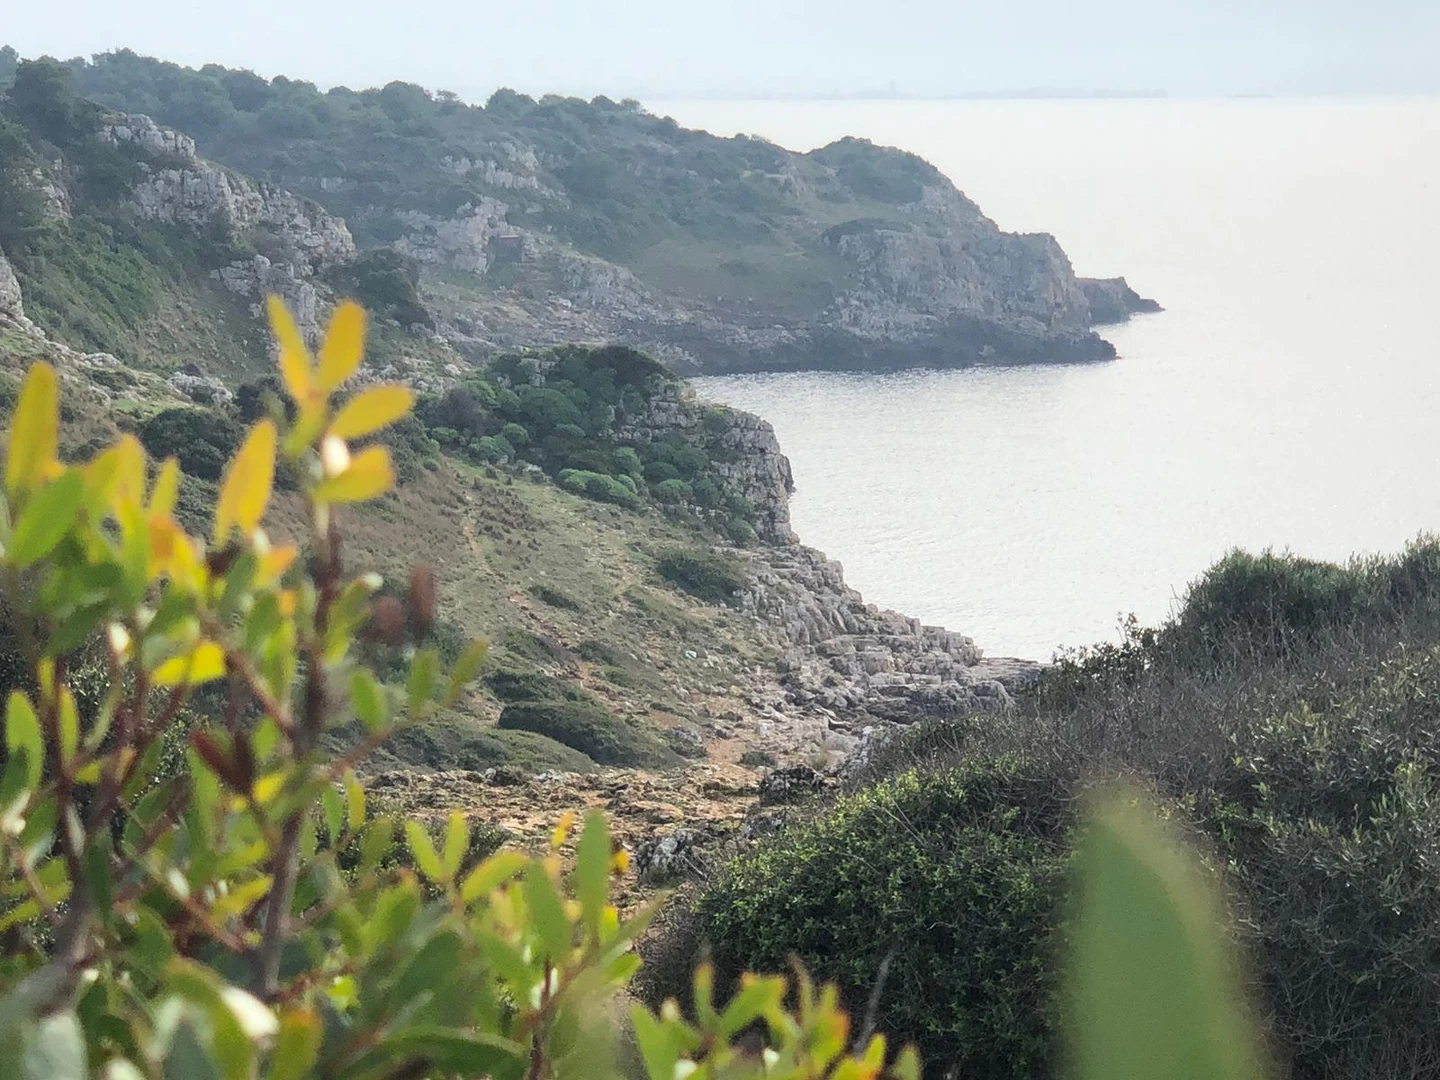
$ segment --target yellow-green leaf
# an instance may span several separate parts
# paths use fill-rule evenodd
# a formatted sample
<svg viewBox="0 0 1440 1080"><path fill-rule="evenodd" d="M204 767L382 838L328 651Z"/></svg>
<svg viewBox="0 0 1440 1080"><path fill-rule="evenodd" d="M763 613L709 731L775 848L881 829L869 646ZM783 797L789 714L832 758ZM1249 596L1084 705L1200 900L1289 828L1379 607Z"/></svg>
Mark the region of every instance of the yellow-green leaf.
<svg viewBox="0 0 1440 1080"><path fill-rule="evenodd" d="M452 705L457 701L467 685L478 675L488 655L489 645L487 641L479 640L471 643L452 667L448 687L441 701L447 707Z"/></svg>
<svg viewBox="0 0 1440 1080"><path fill-rule="evenodd" d="M180 480L180 469L178 461L175 457L169 457L162 465L153 488L149 504L149 510L152 515L168 516L173 512L178 496Z"/></svg>
<svg viewBox="0 0 1440 1080"><path fill-rule="evenodd" d="M267 310L271 327L279 348L278 363L284 384L292 399L299 405L309 399L313 386L313 376L309 352L300 333L283 301L278 296L272 295L267 298Z"/></svg>
<svg viewBox="0 0 1440 1080"><path fill-rule="evenodd" d="M270 1080L303 1080L311 1075L311 1069L318 1056L322 1041L323 1029L319 1017L311 1010L299 1009L283 1012L280 1018L280 1028L271 1057Z"/></svg>
<svg viewBox="0 0 1440 1080"><path fill-rule="evenodd" d="M344 301L335 308L321 351L318 381L321 389L328 392L339 386L357 370L363 358L365 331L365 314L362 308L352 301Z"/></svg>
<svg viewBox="0 0 1440 1080"><path fill-rule="evenodd" d="M27 696L16 689L10 693L7 706L5 740L7 752L12 757L19 751L25 751L26 772L25 787L32 789L38 785L42 775L44 756L42 735L37 715Z"/></svg>
<svg viewBox="0 0 1440 1080"><path fill-rule="evenodd" d="M56 460L59 432L59 414L57 381L54 369L42 362L35 362L27 372L12 420L7 448L6 487L11 496L33 489L42 482L51 464Z"/></svg>
<svg viewBox="0 0 1440 1080"><path fill-rule="evenodd" d="M216 509L215 536L217 542L227 538L232 528L239 528L243 535L250 536L258 526L268 504L273 484L277 433L273 421L265 420L256 425L226 469Z"/></svg>
<svg viewBox="0 0 1440 1080"><path fill-rule="evenodd" d="M347 469L339 475L317 486L313 496L319 502L342 503L364 502L383 494L394 486L395 476L389 453L384 447L372 446L355 455Z"/></svg>
<svg viewBox="0 0 1440 1080"><path fill-rule="evenodd" d="M11 561L19 568L28 567L51 552L70 528L84 499L84 479L81 473L71 470L47 485L27 504L16 525L8 554Z"/></svg>
<svg viewBox="0 0 1440 1080"><path fill-rule="evenodd" d="M219 923L243 915L258 901L269 893L273 879L268 875L262 875L238 884L231 884L225 892L217 898L211 908L212 915Z"/></svg>
<svg viewBox="0 0 1440 1080"><path fill-rule="evenodd" d="M74 757L78 748L79 736L79 716L75 697L68 686L61 686L59 698L58 720L61 761L68 762Z"/></svg>
<svg viewBox="0 0 1440 1080"><path fill-rule="evenodd" d="M441 860L429 836L421 825L414 821L407 821L405 827L408 844L417 867L428 879L438 884L447 884L449 880Z"/></svg>
<svg viewBox="0 0 1440 1080"><path fill-rule="evenodd" d="M1249 1013L1213 886L1148 804L1131 793L1118 790L1099 803L1079 849L1076 914L1068 975L1069 1030L1077 1080L1147 1080L1152 1077L1185 1077L1194 1080L1255 1080L1268 1072L1256 1024Z"/></svg>
<svg viewBox="0 0 1440 1080"><path fill-rule="evenodd" d="M223 651L216 643L204 642L189 653L169 659L160 665L152 674L152 683L158 686L195 685L223 677L225 673L225 660Z"/></svg>
<svg viewBox="0 0 1440 1080"><path fill-rule="evenodd" d="M544 955L553 962L563 961L572 946L572 927L557 889L542 864L535 862L530 865L523 879L524 897L532 920L532 924L539 937L539 946Z"/></svg>
<svg viewBox="0 0 1440 1080"><path fill-rule="evenodd" d="M611 856L611 841L607 824L603 814L594 812L587 814L577 847L574 885L576 896L581 905L583 918L592 932L598 931L601 914L608 900Z"/></svg>
<svg viewBox="0 0 1440 1080"><path fill-rule="evenodd" d="M346 821L348 829L352 832L358 831L364 825L366 810L366 798L364 789L353 770L347 770L343 778L346 795L347 812Z"/></svg>
<svg viewBox="0 0 1440 1080"><path fill-rule="evenodd" d="M466 876L461 889L461 897L467 904L489 893L520 873L531 861L524 855L514 851L500 851L490 856Z"/></svg>
<svg viewBox="0 0 1440 1080"><path fill-rule="evenodd" d="M452 881L458 872L469 844L470 830L464 815L460 810L453 810L449 817L444 842L442 858L446 878Z"/></svg>
<svg viewBox="0 0 1440 1080"><path fill-rule="evenodd" d="M359 438L386 427L407 414L414 404L414 394L409 388L397 385L382 385L368 388L349 400L340 410L330 425L330 432L344 439Z"/></svg>

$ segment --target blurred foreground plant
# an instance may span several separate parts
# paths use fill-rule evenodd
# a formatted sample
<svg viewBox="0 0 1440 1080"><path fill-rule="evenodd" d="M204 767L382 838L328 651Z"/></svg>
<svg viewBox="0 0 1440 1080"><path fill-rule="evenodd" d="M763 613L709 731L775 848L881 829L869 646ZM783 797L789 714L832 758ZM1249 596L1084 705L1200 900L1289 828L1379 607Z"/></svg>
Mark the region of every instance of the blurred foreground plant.
<svg viewBox="0 0 1440 1080"><path fill-rule="evenodd" d="M646 919L622 920L610 900L610 876L624 867L600 816L583 823L568 872L558 854L574 821L563 821L547 857L502 851L467 867L468 825L454 814L439 844L415 822L404 825L414 868L385 868L397 823L369 813L354 767L392 732L454 702L485 658L477 644L446 674L435 650L418 646L434 616L433 576L418 567L404 601L377 596L378 577L346 575L335 508L381 498L395 483L387 449L351 446L405 416L413 398L404 386L372 386L339 396L363 359L364 315L353 303L338 307L319 357L312 357L282 304L270 301L281 375L294 409L255 424L223 474L209 540L187 534L174 517L181 471L173 458L152 470L139 443L128 435L84 464L59 460L59 379L42 363L28 371L11 425L0 509L0 579L27 673L7 701L0 808L0 1075L28 1080L246 1080L250 1078L601 1077L613 1074L614 997L639 964L631 945ZM757 978L718 1012L705 991L693 1025L670 1009L633 1016L651 1080L697 1077L875 1078L883 1074L886 1050L878 1037L850 1057L847 1022L831 993L801 985L798 1012L786 1012L787 981ZM293 473L305 517L301 543L275 543L262 527L279 468ZM73 657L98 639L110 671L102 702L82 709L71 681ZM356 658L360 634L404 656L404 678L387 685ZM190 716L183 770L168 776L157 765ZM767 1028L766 1050L731 1048L738 1035ZM887 1076L918 1077L913 1055L902 1055ZM327 736L342 728L364 733L345 751Z"/></svg>

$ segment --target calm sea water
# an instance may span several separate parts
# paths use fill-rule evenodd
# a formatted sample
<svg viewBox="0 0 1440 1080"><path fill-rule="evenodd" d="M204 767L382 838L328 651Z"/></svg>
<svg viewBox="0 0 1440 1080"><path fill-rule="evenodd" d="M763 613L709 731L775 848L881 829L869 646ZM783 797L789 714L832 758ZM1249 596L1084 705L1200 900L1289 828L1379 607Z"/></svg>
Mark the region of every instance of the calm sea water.
<svg viewBox="0 0 1440 1080"><path fill-rule="evenodd" d="M701 393L771 419L796 469L794 521L801 538L844 562L849 580L872 600L970 634L990 653L1048 657L1055 648L1111 637L1123 612L1151 622L1164 618L1184 586L1229 548L1273 546L1324 558L1397 549L1422 530L1440 529L1440 109L1440 101L1222 101L765 103L673 102L651 106L687 124L723 133L746 131L804 150L848 132L916 151L940 167L1005 229L1054 232L1082 275L1123 275L1168 310L1107 331L1122 359L1107 365L864 376L813 374L702 379Z"/></svg>

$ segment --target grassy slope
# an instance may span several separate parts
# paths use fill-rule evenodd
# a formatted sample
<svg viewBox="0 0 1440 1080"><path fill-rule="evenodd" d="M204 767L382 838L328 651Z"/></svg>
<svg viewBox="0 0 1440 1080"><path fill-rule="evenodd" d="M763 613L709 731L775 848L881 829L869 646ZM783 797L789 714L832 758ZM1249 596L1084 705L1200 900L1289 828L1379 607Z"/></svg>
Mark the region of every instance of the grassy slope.
<svg viewBox="0 0 1440 1080"><path fill-rule="evenodd" d="M402 579L415 562L429 562L437 571L443 617L470 634L492 640L496 666L545 672L586 688L618 715L665 727L705 725L708 717L740 706L745 667L773 658L746 619L728 609L708 606L668 589L653 570L655 554L666 547L694 542L693 531L653 513L639 514L573 496L549 484L487 477L483 471L446 460L441 469L402 489L393 499L344 521L350 561ZM461 734L447 740L453 761L431 760L428 764L479 764L462 735L495 720L501 705L482 691L452 721ZM547 602L536 594L542 586L563 603ZM615 652L612 657L595 650L596 642Z"/></svg>

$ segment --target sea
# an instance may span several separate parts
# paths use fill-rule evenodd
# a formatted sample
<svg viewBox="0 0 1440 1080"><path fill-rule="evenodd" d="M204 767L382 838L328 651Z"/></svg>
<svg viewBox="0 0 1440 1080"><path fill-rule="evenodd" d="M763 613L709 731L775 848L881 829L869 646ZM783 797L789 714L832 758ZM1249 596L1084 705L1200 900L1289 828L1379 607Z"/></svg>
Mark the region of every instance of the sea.
<svg viewBox="0 0 1440 1080"><path fill-rule="evenodd" d="M913 151L939 167L1004 230L1054 233L1082 276L1123 276L1166 309L1102 331L1120 355L1109 364L857 374L801 373L700 379L701 395L758 413L772 422L794 467L793 523L802 540L844 563L848 580L871 601L972 636L988 654L1048 659L1059 649L1113 639L1126 615L1154 625L1172 613L1188 585L1231 548L1272 548L1330 560L1397 550L1426 530L1440 530L1440 99L677 101L648 103L652 111L719 134L750 133L802 151L850 134Z"/></svg>

